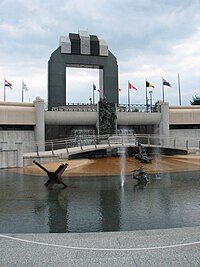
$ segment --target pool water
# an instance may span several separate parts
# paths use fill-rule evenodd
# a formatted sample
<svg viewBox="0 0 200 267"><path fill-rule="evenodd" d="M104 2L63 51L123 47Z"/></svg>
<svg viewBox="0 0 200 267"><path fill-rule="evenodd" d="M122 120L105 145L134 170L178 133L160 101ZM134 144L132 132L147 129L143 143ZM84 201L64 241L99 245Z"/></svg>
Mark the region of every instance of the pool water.
<svg viewBox="0 0 200 267"><path fill-rule="evenodd" d="M121 188L120 176L98 177L68 177L64 178L65 183L69 186L64 190L61 185L55 185L52 190L47 190L44 184L48 178L45 176L37 176L25 175L5 170L0 170L0 233L65 233L70 232L75 233L137 230L171 228L195 226L200 226L200 171L188 172L168 173L156 175L150 175L150 182L145 186L137 185L137 181L133 180L131 176L126 176L124 187Z"/></svg>

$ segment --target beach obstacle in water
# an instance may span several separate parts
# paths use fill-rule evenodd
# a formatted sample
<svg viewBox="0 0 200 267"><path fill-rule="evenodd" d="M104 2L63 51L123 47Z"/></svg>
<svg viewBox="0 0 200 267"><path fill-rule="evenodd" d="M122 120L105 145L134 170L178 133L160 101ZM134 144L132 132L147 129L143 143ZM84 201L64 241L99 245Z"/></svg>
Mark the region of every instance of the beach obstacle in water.
<svg viewBox="0 0 200 267"><path fill-rule="evenodd" d="M67 163L63 164L63 163L57 168L55 172L48 171L46 168L39 163L34 160L33 163L37 165L39 167L44 171L46 172L49 178L45 184L44 185L49 189L51 189L52 188L54 184L61 184L65 187L64 188L68 187L63 181L61 176L68 166L68 164Z"/></svg>

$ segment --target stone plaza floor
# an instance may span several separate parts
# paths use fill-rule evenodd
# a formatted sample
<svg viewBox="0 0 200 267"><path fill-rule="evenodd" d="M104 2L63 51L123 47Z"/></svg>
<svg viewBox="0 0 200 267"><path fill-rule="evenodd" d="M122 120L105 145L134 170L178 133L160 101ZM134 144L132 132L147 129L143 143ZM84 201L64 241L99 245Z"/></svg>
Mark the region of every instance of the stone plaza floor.
<svg viewBox="0 0 200 267"><path fill-rule="evenodd" d="M119 267L123 266L138 267L160 266L164 267L171 266L176 267L200 266L200 227L190 227L184 228L140 231L99 233L90 233L72 234L73 233L62 234L0 234L0 267L11 267L15 266L24 267L58 266L89 267L108 267Z"/></svg>

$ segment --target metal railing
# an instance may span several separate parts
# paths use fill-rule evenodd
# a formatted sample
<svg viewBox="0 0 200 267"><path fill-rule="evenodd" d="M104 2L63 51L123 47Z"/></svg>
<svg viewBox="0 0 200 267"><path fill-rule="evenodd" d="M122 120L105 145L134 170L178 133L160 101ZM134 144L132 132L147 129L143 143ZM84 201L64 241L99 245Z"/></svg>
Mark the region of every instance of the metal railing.
<svg viewBox="0 0 200 267"><path fill-rule="evenodd" d="M97 105L95 104L78 103L68 103L64 106L58 106L52 107L51 111L79 111L83 112L81 111L88 112L86 111L95 112L97 111Z"/></svg>
<svg viewBox="0 0 200 267"><path fill-rule="evenodd" d="M80 136L61 139L49 140L45 142L45 145L37 141L34 145L35 149L31 152L36 152L38 156L43 152L40 148L42 144L45 148L45 152L49 151L53 156L57 153L58 155L59 151L63 153L64 148L65 153L69 153L71 148L77 148L77 150L97 149L103 145L108 147L121 146L126 146L131 145L133 146L138 144L138 142L145 146L163 147L167 148L176 149L180 149L185 150L189 153L200 153L200 139L188 139L179 137L177 138L170 136L163 136L147 134L143 135L144 134L127 134L125 135L115 134L112 135L103 135L99 136L95 135ZM30 145L33 147L33 144Z"/></svg>
<svg viewBox="0 0 200 267"><path fill-rule="evenodd" d="M189 138L169 136L165 136L146 134L148 135L137 134L137 139L140 140L140 143L150 146L160 146L168 148L177 149L181 149L185 150L189 153L198 152L200 152L200 139Z"/></svg>
<svg viewBox="0 0 200 267"><path fill-rule="evenodd" d="M120 112L158 112L158 110L157 110L155 105L148 105L148 109L146 105L146 104L121 104L117 106L117 111Z"/></svg>
<svg viewBox="0 0 200 267"><path fill-rule="evenodd" d="M51 108L51 111L85 111L83 112L91 111L89 112L93 111L96 112L97 110L97 104L87 103L66 103L66 105L60 106L55 106ZM117 111L120 112L158 112L156 105L150 105L146 106L146 104L120 104L118 105L117 106ZM48 105L49 104L45 103L47 108ZM46 111L48 109L46 108L45 108Z"/></svg>

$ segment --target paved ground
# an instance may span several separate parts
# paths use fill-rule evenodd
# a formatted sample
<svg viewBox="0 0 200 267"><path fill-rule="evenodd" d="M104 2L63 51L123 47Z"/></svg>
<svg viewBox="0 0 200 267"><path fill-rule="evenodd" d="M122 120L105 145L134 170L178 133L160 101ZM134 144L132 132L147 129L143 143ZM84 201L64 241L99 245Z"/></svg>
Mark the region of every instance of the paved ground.
<svg viewBox="0 0 200 267"><path fill-rule="evenodd" d="M0 234L0 267L11 267L15 266L24 267L57 266L92 267L109 266L113 267L122 266L141 267L160 266L164 267L171 266L178 266L182 267L195 266L200 266L200 227L192 227L190 228L140 231L103 233L65 234Z"/></svg>

